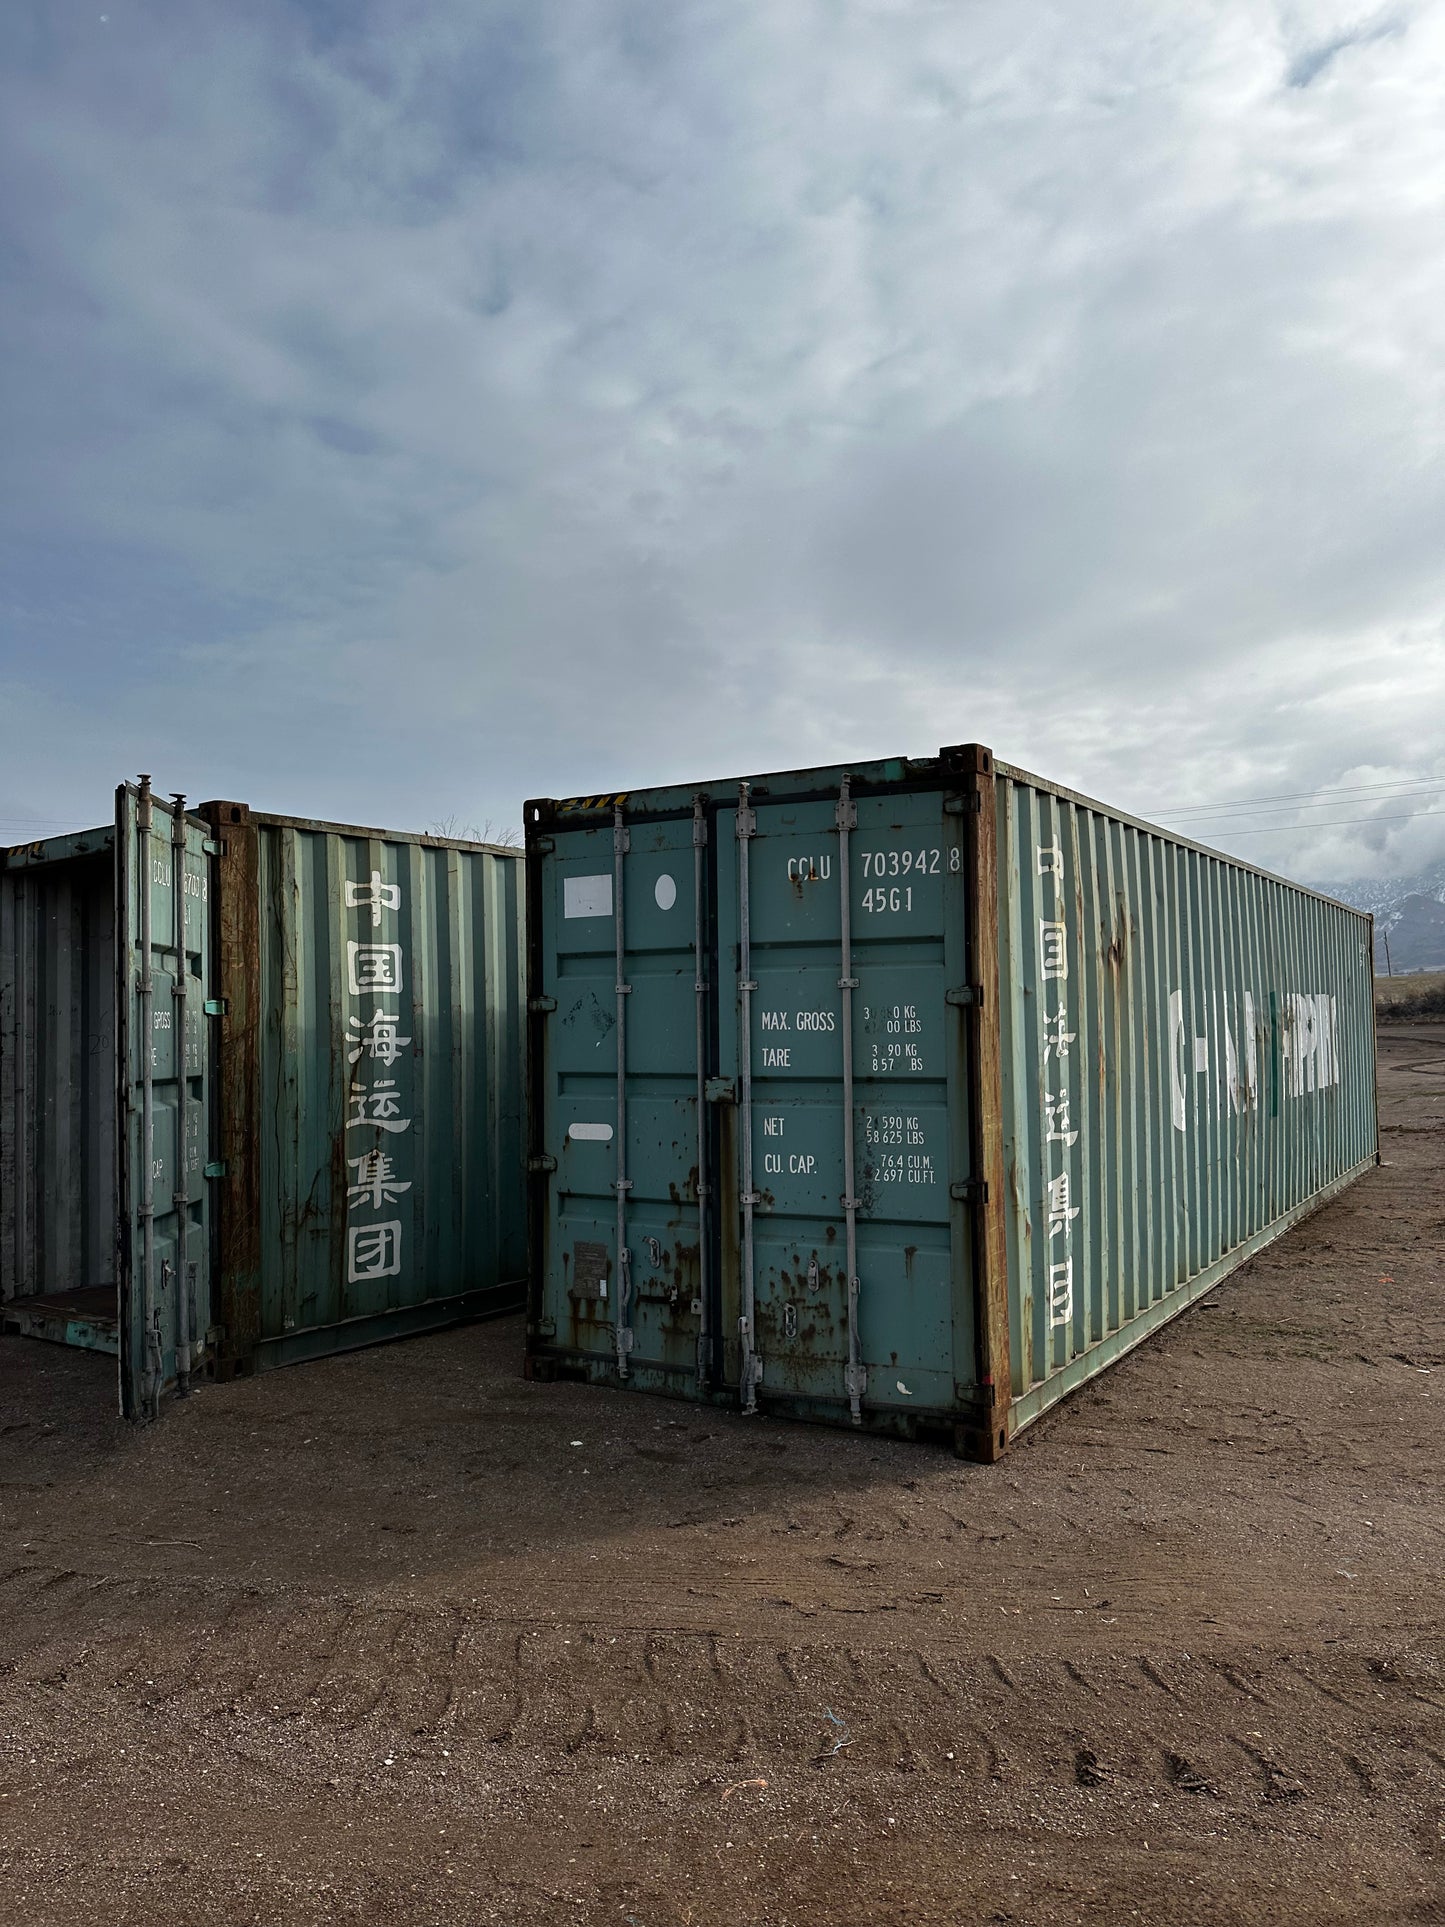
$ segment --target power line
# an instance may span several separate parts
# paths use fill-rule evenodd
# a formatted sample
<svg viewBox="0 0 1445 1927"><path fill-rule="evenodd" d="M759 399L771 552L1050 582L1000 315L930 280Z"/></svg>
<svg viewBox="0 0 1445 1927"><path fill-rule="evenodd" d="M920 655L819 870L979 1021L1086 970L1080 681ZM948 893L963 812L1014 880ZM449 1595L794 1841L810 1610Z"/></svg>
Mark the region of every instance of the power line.
<svg viewBox="0 0 1445 1927"><path fill-rule="evenodd" d="M1383 797L1406 796L1440 788L1445 779L1435 777L1428 779L1411 779L1405 783L1358 786L1354 788L1297 793L1293 795L1208 805L1202 804L1172 808L1156 808L1152 813L1156 815L1174 817L1264 812L1274 805L1297 804L1303 807L1328 807L1335 798L1377 793ZM1311 804L1311 798L1324 799Z"/></svg>
<svg viewBox="0 0 1445 1927"><path fill-rule="evenodd" d="M1445 817L1445 810L1431 810L1385 816L1366 816L1349 819L1336 819L1325 823L1285 824L1246 829L1225 828L1219 831L1199 831L1200 837L1212 835L1231 837L1264 834L1284 834L1328 828L1400 821L1432 816Z"/></svg>
<svg viewBox="0 0 1445 1927"><path fill-rule="evenodd" d="M1299 816L1302 810L1319 807L1332 807L1327 802L1313 805L1295 805L1288 811L1282 808L1231 811L1227 810L1218 810L1205 813L1210 821L1226 826L1237 818L1251 819L1261 814L1270 814ZM1382 798L1381 801L1400 800L1415 800L1435 802L1441 798L1442 786L1437 784L1428 794L1412 793L1396 798ZM1175 819L1181 829L1188 829L1194 826L1194 818L1182 823ZM1297 825L1305 829L1311 826L1306 818ZM1365 821L1373 820L1366 815L1355 820Z"/></svg>

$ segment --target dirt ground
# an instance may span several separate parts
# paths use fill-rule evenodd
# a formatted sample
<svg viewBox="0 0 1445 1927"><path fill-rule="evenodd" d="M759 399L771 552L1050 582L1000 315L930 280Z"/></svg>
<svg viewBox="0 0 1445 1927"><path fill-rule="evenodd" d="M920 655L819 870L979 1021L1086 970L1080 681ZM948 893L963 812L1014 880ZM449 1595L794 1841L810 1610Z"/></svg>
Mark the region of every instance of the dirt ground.
<svg viewBox="0 0 1445 1927"><path fill-rule="evenodd" d="M1445 1025L1382 1034L1383 1165L1031 1433L993 1470L936 1451L519 1377L515 1320L205 1390L144 1432L112 1418L110 1362L17 1338L0 1344L0 1918L26 1927L534 1923L871 1927L931 1923L1390 1923L1445 1921Z"/></svg>

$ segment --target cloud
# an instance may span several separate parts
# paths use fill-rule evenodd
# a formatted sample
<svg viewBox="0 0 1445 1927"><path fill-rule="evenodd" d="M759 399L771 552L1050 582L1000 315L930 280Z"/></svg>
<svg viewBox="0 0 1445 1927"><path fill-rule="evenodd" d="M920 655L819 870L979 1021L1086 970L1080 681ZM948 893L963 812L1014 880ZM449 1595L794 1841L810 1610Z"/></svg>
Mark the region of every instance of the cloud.
<svg viewBox="0 0 1445 1927"><path fill-rule="evenodd" d="M1295 88L1308 88L1347 50L1394 36L1402 31L1402 22L1397 16L1387 15L1357 25L1302 47L1290 61L1286 71L1286 84Z"/></svg>
<svg viewBox="0 0 1445 1927"><path fill-rule="evenodd" d="M1441 448L1441 14L1231 6L941 7L928 0L679 10L605 0L539 6L183 7L157 4L10 23L0 111L11 153L4 216L9 556L0 692L35 718L0 783L0 817L22 811L70 737L94 746L74 772L76 814L91 815L138 756L192 788L297 811L414 825L451 812L515 822L521 798L991 740L1000 754L1136 808L1344 786L1361 769L1434 774L1429 705L1445 693L1445 468ZM1437 826L1239 836L1240 853L1317 874L1420 865Z"/></svg>

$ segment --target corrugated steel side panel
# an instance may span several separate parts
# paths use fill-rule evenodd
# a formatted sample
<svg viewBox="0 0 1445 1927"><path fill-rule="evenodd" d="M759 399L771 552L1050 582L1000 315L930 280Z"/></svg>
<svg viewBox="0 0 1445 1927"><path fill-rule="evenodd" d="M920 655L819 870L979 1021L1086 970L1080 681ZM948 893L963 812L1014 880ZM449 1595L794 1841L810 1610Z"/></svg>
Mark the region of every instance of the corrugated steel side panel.
<svg viewBox="0 0 1445 1927"><path fill-rule="evenodd" d="M237 1089L236 1054L245 1050L254 1106L253 1235L242 1235L234 1255L253 1271L255 1302L239 1321L233 1317L244 1294L234 1269L222 1293L235 1322L248 1327L256 1364L280 1363L521 1304L524 1289L523 984L517 855L437 840L244 814L248 820L225 822L234 806L215 805L230 857L254 837L254 860L230 879L233 893L248 873L255 878L255 985L247 1022L222 1040L225 1089Z"/></svg>
<svg viewBox="0 0 1445 1927"><path fill-rule="evenodd" d="M104 829L0 854L0 1300L7 1302L116 1285L116 1229L113 833Z"/></svg>
<svg viewBox="0 0 1445 1927"><path fill-rule="evenodd" d="M1099 1370L1377 1158L1371 921L1369 917L998 764L1001 1026L1013 1429Z"/></svg>

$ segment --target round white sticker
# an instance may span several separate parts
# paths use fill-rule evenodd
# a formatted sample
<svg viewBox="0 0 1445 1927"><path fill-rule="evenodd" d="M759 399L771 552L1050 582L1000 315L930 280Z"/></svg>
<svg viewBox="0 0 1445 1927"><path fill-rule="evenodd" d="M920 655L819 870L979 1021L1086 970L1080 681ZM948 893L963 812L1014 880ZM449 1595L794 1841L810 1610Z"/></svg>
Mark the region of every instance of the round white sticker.
<svg viewBox="0 0 1445 1927"><path fill-rule="evenodd" d="M677 897L677 887L674 879L670 874L664 873L658 877L655 887L655 896L658 906L665 911L672 909Z"/></svg>

